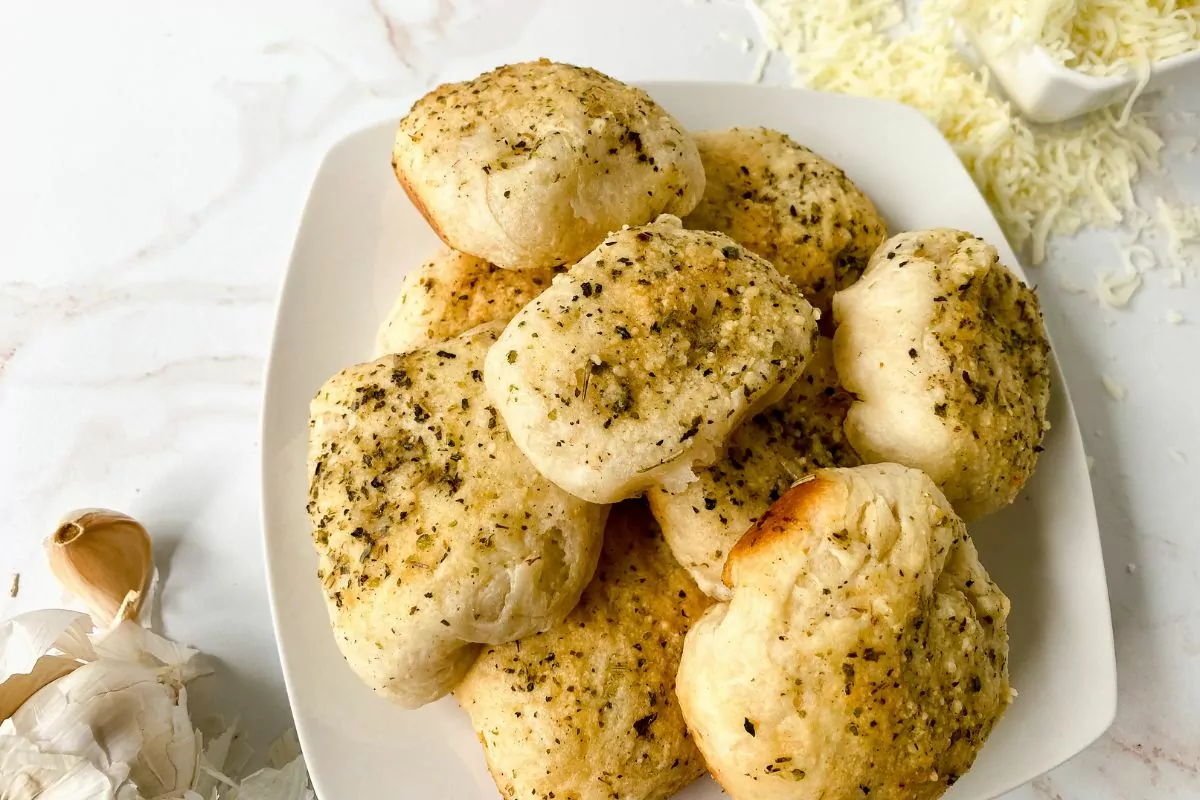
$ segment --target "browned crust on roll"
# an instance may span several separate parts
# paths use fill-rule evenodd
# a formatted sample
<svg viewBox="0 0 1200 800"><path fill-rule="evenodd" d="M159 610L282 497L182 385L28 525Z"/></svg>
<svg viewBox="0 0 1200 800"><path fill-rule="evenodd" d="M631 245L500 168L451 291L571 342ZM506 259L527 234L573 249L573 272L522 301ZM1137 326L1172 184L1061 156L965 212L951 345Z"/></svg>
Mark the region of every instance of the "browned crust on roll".
<svg viewBox="0 0 1200 800"><path fill-rule="evenodd" d="M431 215L419 194L409 180L407 176L399 167L394 157L392 163L394 172L405 193L414 206L438 237L447 245L454 247L453 243L448 240L442 229Z"/></svg>
<svg viewBox="0 0 1200 800"><path fill-rule="evenodd" d="M774 546L777 540L795 539L799 527L806 535L812 528L810 521L812 511L823 503L825 495L843 488L836 482L815 474L801 480L779 498L742 537L732 549L727 559L722 575L722 582L732 589L732 566L734 562L757 554Z"/></svg>

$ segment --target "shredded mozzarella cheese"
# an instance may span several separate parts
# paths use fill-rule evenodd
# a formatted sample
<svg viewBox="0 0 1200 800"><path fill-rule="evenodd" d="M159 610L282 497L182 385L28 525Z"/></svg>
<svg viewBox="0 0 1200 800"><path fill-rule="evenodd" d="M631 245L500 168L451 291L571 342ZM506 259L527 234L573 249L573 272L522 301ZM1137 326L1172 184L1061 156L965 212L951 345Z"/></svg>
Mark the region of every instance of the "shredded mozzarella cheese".
<svg viewBox="0 0 1200 800"><path fill-rule="evenodd" d="M1126 273L1142 273L1157 268L1158 262L1155 253L1148 246L1140 244L1132 244L1121 249L1121 256L1126 268Z"/></svg>
<svg viewBox="0 0 1200 800"><path fill-rule="evenodd" d="M1103 386L1108 394L1114 399L1120 401L1126 397L1127 389L1110 376L1106 374L1102 374L1101 379Z"/></svg>
<svg viewBox="0 0 1200 800"><path fill-rule="evenodd" d="M764 49L759 52L749 80L753 83L761 83L770 58L771 49Z"/></svg>
<svg viewBox="0 0 1200 800"><path fill-rule="evenodd" d="M1189 266L1186 248L1200 243L1200 205L1174 205L1161 198L1157 199L1156 205L1158 224L1167 239L1166 248L1167 258L1182 282L1182 269Z"/></svg>
<svg viewBox="0 0 1200 800"><path fill-rule="evenodd" d="M797 81L817 89L898 100L923 112L950 142L999 218L1015 248L1027 247L1033 265L1044 261L1046 240L1050 234L1073 234L1086 225L1116 227L1136 208L1132 187L1142 169L1158 170L1164 142L1152 128L1147 114L1132 111L1124 127L1112 109L1096 111L1069 125L1047 127L1030 125L1004 101L989 91L987 70L977 73L953 46L953 13L962 0L926 0L920 27L904 33L893 30L904 18L896 0L755 0L771 28L763 34L790 57Z"/></svg>
<svg viewBox="0 0 1200 800"><path fill-rule="evenodd" d="M1008 44L1017 42L1039 45L1053 58L1066 66L1092 75L1109 76L1136 70L1147 79L1151 63L1200 48L1200 4L1195 0L951 0L954 16L971 30L992 32Z"/></svg>
<svg viewBox="0 0 1200 800"><path fill-rule="evenodd" d="M1103 273L1098 280L1098 286L1097 295L1102 305L1114 308L1119 308L1128 305L1133 296L1142 285L1142 277L1135 271L1116 276L1108 272Z"/></svg>

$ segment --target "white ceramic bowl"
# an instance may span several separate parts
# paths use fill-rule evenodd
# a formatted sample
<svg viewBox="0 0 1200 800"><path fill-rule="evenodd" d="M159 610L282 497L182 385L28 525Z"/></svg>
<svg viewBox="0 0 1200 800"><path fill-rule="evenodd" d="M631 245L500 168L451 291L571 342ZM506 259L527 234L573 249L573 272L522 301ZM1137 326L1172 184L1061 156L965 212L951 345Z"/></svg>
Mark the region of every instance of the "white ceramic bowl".
<svg viewBox="0 0 1200 800"><path fill-rule="evenodd" d="M968 36L981 61L987 65L1007 96L1026 118L1039 123L1060 122L1112 104L1124 104L1137 89L1140 76L1133 71L1114 76L1094 76L1067 67L1052 58L1043 48L1021 44L1003 46L997 37L984 34ZM1151 63L1149 79L1142 92L1150 92L1165 88L1173 83L1200 78L1200 49Z"/></svg>
<svg viewBox="0 0 1200 800"><path fill-rule="evenodd" d="M334 642L316 575L316 560L305 510L308 478L305 463L309 399L330 374L369 357L375 329L389 307L405 272L419 263L436 247L435 237L398 187L389 163L395 121L384 122L350 136L331 149L317 175L298 235L279 305L264 402L262 454L265 543L273 615L286 682L300 738L319 795L325 800L397 797L444 798L495 798L480 746L465 717L450 697L416 711L404 711L375 696L346 666ZM1010 672L1019 697L995 730L973 769L945 795L952 800L989 799L1025 782L1079 752L1103 732L1114 717L1116 697L1114 653L1104 569L1087 468L1075 414L1055 364L1050 430L1036 475L1014 506L972 528L986 567L1012 600ZM841 166L877 203L893 231L946 225L970 230L996 245L1005 264L1017 263L987 205L945 140L917 111L891 102L773 87L708 84L647 84L645 88L692 130L758 124L783 130ZM680 793L684 798L720 798L720 789L706 777Z"/></svg>

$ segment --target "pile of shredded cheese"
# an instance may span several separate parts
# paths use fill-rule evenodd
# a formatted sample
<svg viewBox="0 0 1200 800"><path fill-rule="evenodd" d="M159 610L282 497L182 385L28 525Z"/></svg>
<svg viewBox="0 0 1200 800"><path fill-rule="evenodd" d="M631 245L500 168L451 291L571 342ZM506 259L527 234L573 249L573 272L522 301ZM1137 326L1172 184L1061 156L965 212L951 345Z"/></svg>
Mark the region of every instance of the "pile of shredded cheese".
<svg viewBox="0 0 1200 800"><path fill-rule="evenodd" d="M1031 263L1042 263L1049 234L1072 234L1085 226L1115 227L1137 210L1133 188L1141 169L1159 170L1164 143L1143 113L1132 113L1124 126L1111 108L1094 112L1068 125L1045 127L1029 124L989 89L987 71L976 72L953 47L954 18L963 0L929 0L922 6L922 24L913 30L896 31L904 15L896 0L756 0L770 27L765 33L769 45L788 54L798 81L817 89L892 99L913 106L933 121L958 154L991 205L1015 248L1027 248Z"/></svg>
<svg viewBox="0 0 1200 800"><path fill-rule="evenodd" d="M955 0L954 16L971 30L991 32L1005 41L1040 45L1050 56L1066 66L1093 75L1107 76L1132 71L1146 72L1150 63L1200 48L1200 4L1195 0Z"/></svg>

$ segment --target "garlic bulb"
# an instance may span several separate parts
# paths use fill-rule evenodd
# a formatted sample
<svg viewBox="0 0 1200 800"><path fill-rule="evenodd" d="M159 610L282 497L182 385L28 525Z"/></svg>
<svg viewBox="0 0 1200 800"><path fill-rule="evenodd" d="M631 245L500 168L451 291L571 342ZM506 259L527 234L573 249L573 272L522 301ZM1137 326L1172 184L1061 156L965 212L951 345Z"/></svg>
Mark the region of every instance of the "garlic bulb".
<svg viewBox="0 0 1200 800"><path fill-rule="evenodd" d="M127 515L106 509L85 509L71 513L59 526L45 545L52 572L68 590L80 597L99 624L107 625L116 620L137 618L153 568L150 538L143 526Z"/></svg>

